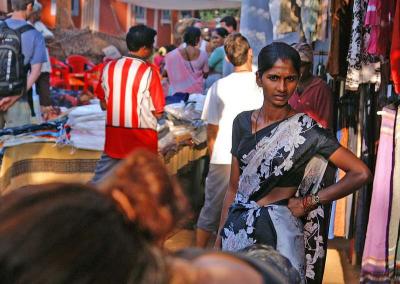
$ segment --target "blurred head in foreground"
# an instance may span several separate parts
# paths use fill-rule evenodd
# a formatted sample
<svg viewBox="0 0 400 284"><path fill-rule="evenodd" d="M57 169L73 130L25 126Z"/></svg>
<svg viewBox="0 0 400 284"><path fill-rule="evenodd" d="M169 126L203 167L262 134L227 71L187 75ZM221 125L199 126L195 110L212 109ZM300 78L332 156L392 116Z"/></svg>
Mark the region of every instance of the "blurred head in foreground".
<svg viewBox="0 0 400 284"><path fill-rule="evenodd" d="M161 253L155 244L169 233L184 215L186 202L175 182L170 178L158 157L148 152L136 152L124 161L115 172L115 176L110 178L101 185L101 192L85 185L73 184L50 184L25 187L10 193L0 200L0 283L166 283L167 275L165 265Z"/></svg>

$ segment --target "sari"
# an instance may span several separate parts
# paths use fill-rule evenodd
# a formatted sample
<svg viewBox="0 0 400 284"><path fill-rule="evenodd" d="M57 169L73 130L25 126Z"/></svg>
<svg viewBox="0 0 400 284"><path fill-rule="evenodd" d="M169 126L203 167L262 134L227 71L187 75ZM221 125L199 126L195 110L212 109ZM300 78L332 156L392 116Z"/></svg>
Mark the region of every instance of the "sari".
<svg viewBox="0 0 400 284"><path fill-rule="evenodd" d="M317 266L323 265L322 259L324 258L326 246L323 222L325 213L321 205L302 219L293 216L287 205L287 200L280 201L264 206L257 205L257 201L268 194L274 187L298 187L297 196L304 196L311 193L316 193L321 189L323 177L331 154L341 146L332 134L320 126L311 118L303 113L299 113L261 129L255 134L251 133L251 111L239 114L233 124L232 147L232 155L238 158L240 169L240 177L237 193L233 203L229 210L227 220L221 232L223 250L236 251L254 244L266 244L272 246L291 261L292 265L298 270L304 282L322 282L322 273L317 273Z"/></svg>

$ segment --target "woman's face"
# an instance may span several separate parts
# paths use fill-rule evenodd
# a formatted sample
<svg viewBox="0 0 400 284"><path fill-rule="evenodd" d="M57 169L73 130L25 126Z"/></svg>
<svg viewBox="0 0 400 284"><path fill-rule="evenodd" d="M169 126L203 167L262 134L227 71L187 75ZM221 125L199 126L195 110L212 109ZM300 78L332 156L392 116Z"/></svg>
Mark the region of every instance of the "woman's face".
<svg viewBox="0 0 400 284"><path fill-rule="evenodd" d="M257 83L259 87L263 88L264 100L275 106L281 107L287 104L289 99L295 90L297 86L299 74L294 67L291 60L286 60L278 59L273 66L273 67L267 70L262 74L257 73Z"/></svg>
<svg viewBox="0 0 400 284"><path fill-rule="evenodd" d="M211 37L212 44L216 47L222 46L224 42L224 38L220 36L217 32L213 31Z"/></svg>

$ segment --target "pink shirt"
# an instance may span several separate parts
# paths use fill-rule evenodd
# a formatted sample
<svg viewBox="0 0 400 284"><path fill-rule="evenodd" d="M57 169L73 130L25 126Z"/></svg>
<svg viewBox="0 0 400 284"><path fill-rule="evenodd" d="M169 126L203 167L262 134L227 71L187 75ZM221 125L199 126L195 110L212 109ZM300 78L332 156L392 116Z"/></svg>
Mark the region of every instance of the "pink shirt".
<svg viewBox="0 0 400 284"><path fill-rule="evenodd" d="M304 90L301 95L296 91L289 100L289 104L298 112L303 112L307 114L315 120L325 128L332 128L333 120L333 99L330 88L323 80L318 77L314 77L311 82Z"/></svg>
<svg viewBox="0 0 400 284"><path fill-rule="evenodd" d="M165 69L167 72L169 80L173 93L179 92L186 93L203 93L204 89L204 81L203 74L209 72L208 63L208 57L206 52L200 50L200 54L198 58L189 62L183 58L180 52L180 49L177 48L171 52L166 55L165 60Z"/></svg>

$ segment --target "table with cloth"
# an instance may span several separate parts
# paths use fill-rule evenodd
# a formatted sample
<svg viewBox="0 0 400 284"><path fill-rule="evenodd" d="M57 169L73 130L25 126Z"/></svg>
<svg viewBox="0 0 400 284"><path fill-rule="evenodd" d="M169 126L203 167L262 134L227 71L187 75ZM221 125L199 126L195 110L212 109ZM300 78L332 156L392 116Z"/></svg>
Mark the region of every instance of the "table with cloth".
<svg viewBox="0 0 400 284"><path fill-rule="evenodd" d="M96 164L102 152L89 150L77 149L69 145L62 146L49 142L39 142L37 143L30 143L9 147L5 151L0 172L0 194L4 194L22 186L37 184L48 182L88 182L93 175ZM185 166L191 162L197 160L206 155L207 151L206 147L185 146L164 158L166 167L171 174L176 174L178 170Z"/></svg>
<svg viewBox="0 0 400 284"><path fill-rule="evenodd" d="M65 119L54 123L46 123L39 125L26 126L16 129L0 130L0 141L3 145L3 155L0 172L0 196L19 187L49 182L87 182L92 178L97 162L101 155L104 142L104 123L105 115L97 106L77 107L69 113ZM174 125L169 121L159 128L159 154L163 159L168 170L172 174L176 174L182 168L194 161L199 160L207 154L205 127L197 125Z"/></svg>

